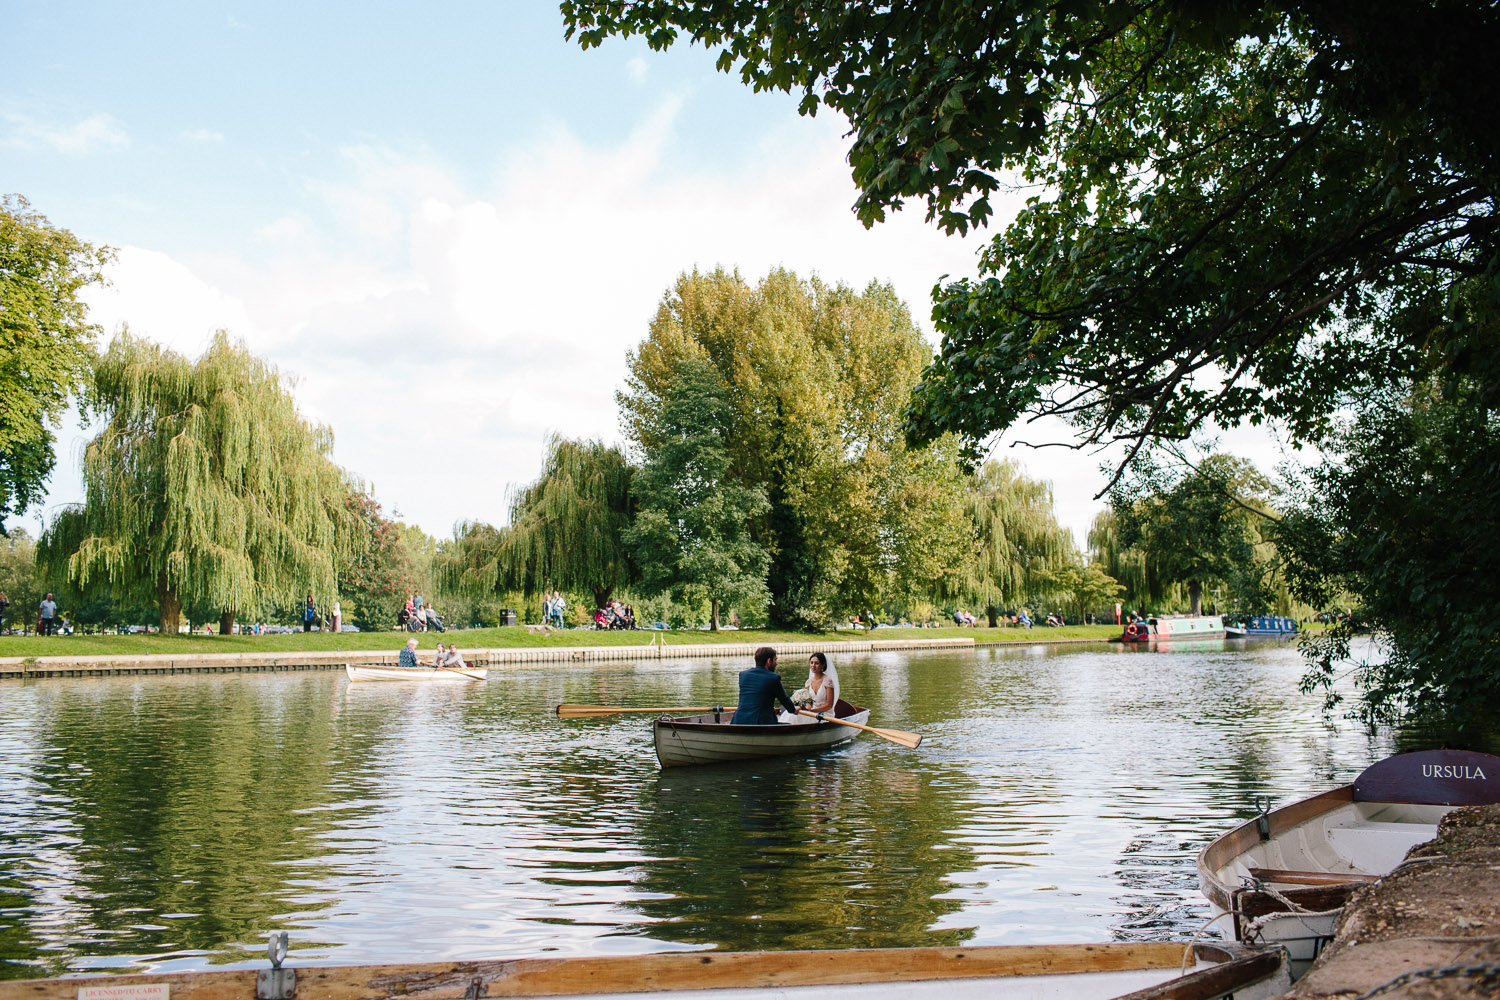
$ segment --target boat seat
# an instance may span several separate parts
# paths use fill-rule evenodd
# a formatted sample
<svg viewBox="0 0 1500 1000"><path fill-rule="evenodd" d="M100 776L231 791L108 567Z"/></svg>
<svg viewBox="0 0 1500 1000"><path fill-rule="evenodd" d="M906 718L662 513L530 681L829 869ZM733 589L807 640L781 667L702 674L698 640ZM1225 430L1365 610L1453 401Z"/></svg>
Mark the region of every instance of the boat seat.
<svg viewBox="0 0 1500 1000"><path fill-rule="evenodd" d="M1410 848L1436 836L1436 827L1418 823L1394 823L1379 822L1356 826L1330 828L1326 835L1330 845L1353 866L1369 871L1389 871L1401 862Z"/></svg>
<svg viewBox="0 0 1500 1000"><path fill-rule="evenodd" d="M1334 885L1353 882L1374 882L1378 880L1378 876L1356 873L1337 873L1254 867L1249 867L1248 871L1249 875L1261 881L1288 884L1317 885Z"/></svg>

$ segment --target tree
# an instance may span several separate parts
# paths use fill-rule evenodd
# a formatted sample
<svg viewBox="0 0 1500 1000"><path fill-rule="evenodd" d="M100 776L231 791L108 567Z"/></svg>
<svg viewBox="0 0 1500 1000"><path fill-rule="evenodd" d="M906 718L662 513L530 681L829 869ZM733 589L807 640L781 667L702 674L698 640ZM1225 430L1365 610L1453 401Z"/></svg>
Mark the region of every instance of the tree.
<svg viewBox="0 0 1500 1000"><path fill-rule="evenodd" d="M45 495L45 482L54 465L53 438L47 426L58 418L69 396L88 384L98 326L86 322L87 311L77 294L88 285L105 281L101 270L112 258L112 250L93 247L65 230L53 228L45 217L32 211L24 198L8 195L0 199L0 533L7 515L20 514Z"/></svg>
<svg viewBox="0 0 1500 1000"><path fill-rule="evenodd" d="M91 411L109 422L84 450L84 504L61 512L43 536L39 560L48 572L64 572L82 588L107 583L122 600L155 597L163 632L176 632L185 600L221 610L221 632L231 631L236 613L265 604L298 604L307 591L324 598L334 593L336 537L350 487L343 472L329 460L332 432L301 419L281 374L220 331L196 363L126 331L116 338L97 367Z"/></svg>
<svg viewBox="0 0 1500 1000"><path fill-rule="evenodd" d="M1333 460L1296 482L1290 508L1276 534L1296 597L1323 609L1350 598L1355 602L1325 633L1310 638L1312 666L1303 688L1323 690L1330 708L1343 700L1334 682L1347 667L1353 634L1374 631L1378 652L1360 664L1357 675L1365 696L1351 714L1367 722L1391 721L1411 712L1463 728L1490 726L1500 694L1500 626L1500 550L1492 543L1500 534L1500 427L1479 390L1452 392L1430 384L1419 393L1373 399L1362 414L1346 423L1332 441Z"/></svg>
<svg viewBox="0 0 1500 1000"><path fill-rule="evenodd" d="M352 491L343 499L347 516L341 521L341 530L347 537L338 548L337 581L342 614L346 620L365 630L386 628L394 622L407 597L421 588L426 577L419 557L412 552L406 536L414 530L384 516L381 505L364 492Z"/></svg>
<svg viewBox="0 0 1500 1000"><path fill-rule="evenodd" d="M1124 593L1124 588L1097 563L1086 563L1076 558L1051 570L1046 575L1051 594L1055 599L1064 603L1073 616L1081 621L1088 612L1101 609L1112 603Z"/></svg>
<svg viewBox="0 0 1500 1000"><path fill-rule="evenodd" d="M0 592L6 595L11 605L5 614L5 620L0 625L6 630L19 624L24 632L35 621L38 605L43 596L36 565L35 544L28 533L22 528L14 528L5 536L0 536Z"/></svg>
<svg viewBox="0 0 1500 1000"><path fill-rule="evenodd" d="M684 273L662 301L645 340L626 357L630 373L619 401L626 432L644 455L661 448L660 411L670 397L678 361L704 358L725 388L732 412L726 438L730 479L746 487L763 489L770 507L752 523L753 538L769 552L770 619L780 626L817 627L849 609L867 610L888 587L905 587L912 581L892 572L908 556L923 561L924 589L955 573L967 557L967 541L954 526L961 523L959 476L953 447L909 450L901 439L900 409L928 354L908 311L890 287L873 283L860 292L775 269L754 287L732 272Z"/></svg>
<svg viewBox="0 0 1500 1000"><path fill-rule="evenodd" d="M1071 538L1056 522L1050 484L1026 477L1015 462L990 460L980 468L967 489L967 515L977 534L977 554L963 592L984 607L991 628L997 627L1001 607L1020 603L1039 592L1049 572L1072 563L1074 548Z"/></svg>
<svg viewBox="0 0 1500 1000"><path fill-rule="evenodd" d="M623 537L640 572L640 586L649 595L670 593L674 601L710 601L710 629L718 631L720 604L763 607L768 596L765 578L770 556L751 536L751 523L769 508L764 489L740 484L728 477L730 458L727 443L732 417L727 390L705 358L690 356L675 362L667 398L653 411L657 424L650 430L655 449L647 453L631 484L637 515Z"/></svg>
<svg viewBox="0 0 1500 1000"><path fill-rule="evenodd" d="M1111 506L1123 548L1138 548L1150 578L1158 588L1164 583L1181 583L1187 587L1191 614L1202 615L1202 596L1205 586L1226 581L1255 559L1255 546L1260 540L1257 521L1269 516L1264 498L1270 484L1251 464L1230 455L1210 455L1194 468L1137 462L1133 479L1118 484L1111 494Z"/></svg>
<svg viewBox="0 0 1500 1000"><path fill-rule="evenodd" d="M631 521L630 489L632 470L621 452L598 441L575 441L555 435L549 438L541 474L535 481L512 491L509 500L510 524L500 530L489 547L482 532L470 540L468 572L489 572L494 592L520 591L531 595L552 588L589 590L598 608L605 605L616 588L629 581L633 572L622 535Z"/></svg>
<svg viewBox="0 0 1500 1000"><path fill-rule="evenodd" d="M1282 419L1302 438L1317 436L1342 403L1371 386L1417 373L1476 374L1500 392L1494 337L1500 275L1500 230L1494 215L1500 139L1487 113L1500 91L1488 62L1500 41L1500 8L1455 0L1333 0L1287 4L958 3L897 5L810 4L799 0L659 0L628 4L562 3L567 32L587 49L612 36L641 35L658 50L685 36L720 51L719 64L758 89L801 90L803 114L825 105L848 116L858 215L868 226L912 196L949 232L987 221L1002 177L1015 170L1039 191L984 257L981 280L953 282L939 293L934 313L945 347L913 398L909 425L914 442L952 430L975 444L1029 414L1059 414L1075 423L1084 445L1111 440L1183 440L1206 421Z"/></svg>

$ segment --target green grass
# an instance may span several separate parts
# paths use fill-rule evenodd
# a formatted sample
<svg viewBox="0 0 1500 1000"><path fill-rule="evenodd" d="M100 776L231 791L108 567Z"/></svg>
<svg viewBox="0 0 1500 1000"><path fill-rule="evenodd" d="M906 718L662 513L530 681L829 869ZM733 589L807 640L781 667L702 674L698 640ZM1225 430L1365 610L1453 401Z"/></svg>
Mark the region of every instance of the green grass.
<svg viewBox="0 0 1500 1000"><path fill-rule="evenodd" d="M1027 643L1086 638L1105 639L1120 632L1117 625L1031 629L985 628L880 629L873 632L836 631L820 633L751 629L715 632L695 630L635 631L569 631L547 635L532 634L522 627L452 630L446 633L422 633L417 636L422 649L432 649L438 641L459 643L460 648L540 648L578 646L645 645L654 640L659 644L751 643L764 644L816 641L838 642L867 639L928 639L936 637L971 637L977 642L1008 641ZM286 652L324 650L372 651L400 649L409 634L391 631L352 633L300 633L281 635L139 635L0 636L0 657L117 655L189 655L215 653Z"/></svg>

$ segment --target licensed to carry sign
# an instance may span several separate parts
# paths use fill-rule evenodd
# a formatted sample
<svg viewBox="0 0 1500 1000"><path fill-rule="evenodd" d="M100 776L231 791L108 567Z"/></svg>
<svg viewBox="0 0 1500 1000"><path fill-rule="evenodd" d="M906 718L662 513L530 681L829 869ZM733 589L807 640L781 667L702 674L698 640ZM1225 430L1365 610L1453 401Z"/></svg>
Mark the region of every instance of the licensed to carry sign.
<svg viewBox="0 0 1500 1000"><path fill-rule="evenodd" d="M77 1000L169 1000L169 985L164 983L156 984L139 984L104 986L83 986L78 989Z"/></svg>

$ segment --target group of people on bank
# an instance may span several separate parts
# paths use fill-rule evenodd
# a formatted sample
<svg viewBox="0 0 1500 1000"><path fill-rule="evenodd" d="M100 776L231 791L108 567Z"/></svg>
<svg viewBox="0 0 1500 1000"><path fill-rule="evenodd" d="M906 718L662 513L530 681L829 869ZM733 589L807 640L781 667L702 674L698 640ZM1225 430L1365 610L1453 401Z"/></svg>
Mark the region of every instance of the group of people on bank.
<svg viewBox="0 0 1500 1000"><path fill-rule="evenodd" d="M409 594L402 609L398 612L397 621L399 627L408 631L417 632L431 630L441 632L446 630L443 620L431 602L425 600L423 594Z"/></svg>

